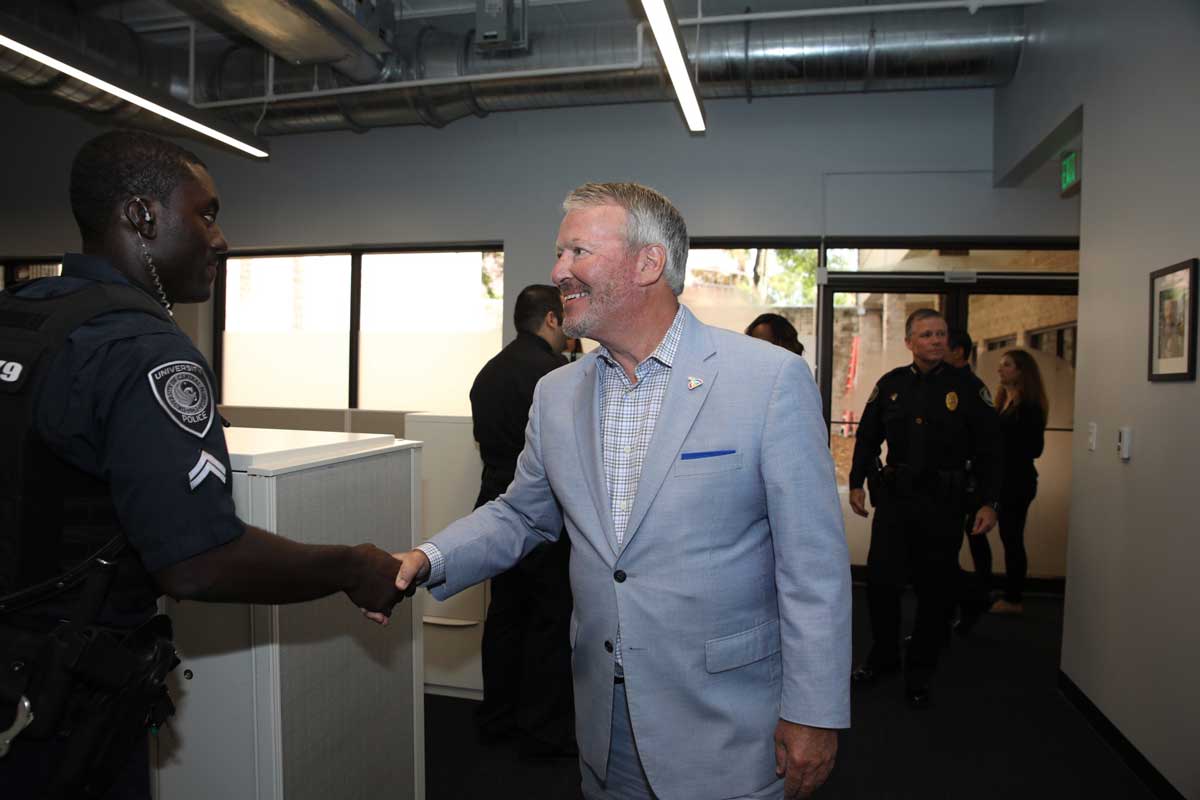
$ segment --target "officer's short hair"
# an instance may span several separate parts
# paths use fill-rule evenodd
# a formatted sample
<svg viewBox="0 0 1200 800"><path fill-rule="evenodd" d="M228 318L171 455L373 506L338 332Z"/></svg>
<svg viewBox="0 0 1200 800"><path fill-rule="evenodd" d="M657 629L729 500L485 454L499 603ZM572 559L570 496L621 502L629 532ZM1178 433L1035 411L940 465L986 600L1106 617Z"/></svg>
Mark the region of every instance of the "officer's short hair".
<svg viewBox="0 0 1200 800"><path fill-rule="evenodd" d="M927 319L935 318L944 320L944 316L937 310L930 308L920 308L910 313L905 322L905 339L910 338L914 324L919 321Z"/></svg>
<svg viewBox="0 0 1200 800"><path fill-rule="evenodd" d="M563 202L564 211L569 211L612 204L622 207L628 215L624 232L627 250L634 250L648 245L657 244L663 245L668 253L663 275L675 295L681 294L684 288L689 241L685 220L668 198L651 188L636 183L617 182L613 183L587 183L572 191Z"/></svg>
<svg viewBox="0 0 1200 800"><path fill-rule="evenodd" d="M524 288L517 297L514 310L514 325L518 331L535 334L539 331L547 313L553 312L561 324L563 317L563 305L560 291L556 286L535 284Z"/></svg>
<svg viewBox="0 0 1200 800"><path fill-rule="evenodd" d="M102 236L113 218L114 208L133 197L153 198L166 205L172 193L180 183L193 177L189 165L206 166L195 154L175 144L143 132L120 130L105 133L85 143L74 159L70 176L70 199L72 211L84 239Z"/></svg>
<svg viewBox="0 0 1200 800"><path fill-rule="evenodd" d="M962 349L964 359L970 359L974 348L974 343L967 331L959 328L949 328L947 338L947 349L952 350L960 348Z"/></svg>

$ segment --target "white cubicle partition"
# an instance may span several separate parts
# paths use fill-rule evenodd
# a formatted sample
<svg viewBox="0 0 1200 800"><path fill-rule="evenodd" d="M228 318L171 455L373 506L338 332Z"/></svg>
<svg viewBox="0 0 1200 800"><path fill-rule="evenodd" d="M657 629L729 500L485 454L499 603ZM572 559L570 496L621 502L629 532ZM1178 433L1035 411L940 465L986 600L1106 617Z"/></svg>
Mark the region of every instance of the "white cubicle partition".
<svg viewBox="0 0 1200 800"><path fill-rule="evenodd" d="M425 471L422 475L422 521L419 527L419 540L430 537L455 520L470 513L479 492L482 464L477 446L474 442L472 416L432 413L409 413L405 419L405 436L424 442ZM444 602L436 600L425 591L418 593L424 605L425 689L430 693L475 699L482 699L481 640L488 598L486 584L469 588Z"/></svg>
<svg viewBox="0 0 1200 800"><path fill-rule="evenodd" d="M369 623L342 593L319 601L285 606L255 606L167 602L182 662L170 678L178 712L156 740L154 783L158 800L208 800L222 798L257 800L424 799L423 640L417 603L398 605L387 628ZM230 428L226 433L233 467L233 493L239 516L250 524L311 544L353 544L368 541L391 552L411 549L420 516L421 444L384 435Z"/></svg>

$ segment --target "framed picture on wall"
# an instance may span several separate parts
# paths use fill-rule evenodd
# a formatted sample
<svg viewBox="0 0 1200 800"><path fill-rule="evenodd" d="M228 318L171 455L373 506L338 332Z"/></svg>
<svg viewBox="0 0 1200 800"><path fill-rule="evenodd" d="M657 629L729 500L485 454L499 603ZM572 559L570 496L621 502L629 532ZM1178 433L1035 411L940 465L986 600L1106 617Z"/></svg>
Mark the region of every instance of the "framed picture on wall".
<svg viewBox="0 0 1200 800"><path fill-rule="evenodd" d="M1196 377L1197 259L1191 259L1156 271L1150 274L1150 315L1148 377L1150 381L1194 381Z"/></svg>

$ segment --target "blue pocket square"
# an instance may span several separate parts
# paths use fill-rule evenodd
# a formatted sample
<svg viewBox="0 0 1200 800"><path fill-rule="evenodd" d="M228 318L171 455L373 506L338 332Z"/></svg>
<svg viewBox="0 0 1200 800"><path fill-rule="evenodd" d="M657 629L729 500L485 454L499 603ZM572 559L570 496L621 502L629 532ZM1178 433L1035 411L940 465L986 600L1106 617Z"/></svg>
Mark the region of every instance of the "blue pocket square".
<svg viewBox="0 0 1200 800"><path fill-rule="evenodd" d="M681 454L681 460L692 460L710 458L734 454L736 450L729 449L729 450L700 451L698 452L686 452Z"/></svg>

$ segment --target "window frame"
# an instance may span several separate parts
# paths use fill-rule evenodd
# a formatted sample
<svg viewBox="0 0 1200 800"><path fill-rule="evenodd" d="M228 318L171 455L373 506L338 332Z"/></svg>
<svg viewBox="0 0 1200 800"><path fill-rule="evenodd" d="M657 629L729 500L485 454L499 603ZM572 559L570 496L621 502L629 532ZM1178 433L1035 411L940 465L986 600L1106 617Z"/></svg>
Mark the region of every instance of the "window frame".
<svg viewBox="0 0 1200 800"><path fill-rule="evenodd" d="M55 255L0 257L0 277L2 281L0 290L19 283L15 278L16 270L21 267L37 264L56 263L61 264L63 260L63 253Z"/></svg>
<svg viewBox="0 0 1200 800"><path fill-rule="evenodd" d="M1041 350L1032 344L1033 337L1049 334L1055 334L1055 348L1052 354L1069 362L1073 368L1075 365L1075 349L1073 346L1071 359L1066 359L1066 331L1075 330L1077 342L1078 319L1069 322L1029 330L1025 332L1025 340L1030 348L1049 353L1050 351Z"/></svg>
<svg viewBox="0 0 1200 800"><path fill-rule="evenodd" d="M224 378L223 371L225 356L223 344L226 322L227 259L312 256L327 255L349 255L351 259L350 292L348 387L347 409L358 409L362 271L362 257L368 254L459 252L464 251L504 251L504 242L490 241L418 244L368 245L359 244L340 246L269 248L243 248L229 251L220 259L213 290L213 319L212 366L216 381L215 391L217 404L223 403Z"/></svg>
<svg viewBox="0 0 1200 800"><path fill-rule="evenodd" d="M947 280L945 272L890 271L829 271L825 269L827 251L833 249L902 249L1079 250L1081 240L1077 237L858 236L846 235L826 237L822 240L818 263L821 270L818 280L817 338L818 350L814 365L822 402L822 411L828 431L831 422L832 380L826 367L833 361L833 320L831 312L833 295L838 292L861 292L865 291L942 293L947 297L943 314L951 326L966 327L970 295L985 294L1078 295L1079 272L977 272L972 283L957 283Z"/></svg>

